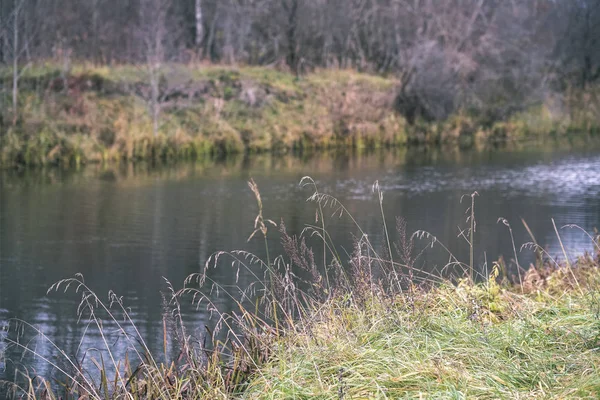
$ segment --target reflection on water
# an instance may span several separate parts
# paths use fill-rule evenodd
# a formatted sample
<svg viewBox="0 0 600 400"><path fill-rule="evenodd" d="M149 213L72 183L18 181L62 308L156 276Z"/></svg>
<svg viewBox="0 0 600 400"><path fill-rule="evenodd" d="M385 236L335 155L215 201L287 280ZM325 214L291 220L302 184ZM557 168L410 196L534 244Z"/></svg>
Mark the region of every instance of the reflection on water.
<svg viewBox="0 0 600 400"><path fill-rule="evenodd" d="M36 325L70 355L82 353L82 349L103 348L97 329L77 320L78 294L46 293L51 283L82 272L88 284L102 296L111 289L122 296L149 347L162 355L163 303L160 292L166 290L163 276L179 288L187 275L198 271L214 250L244 249L263 255L265 245L259 240L248 241L256 214L256 204L246 182L252 176L261 188L266 218L285 221L288 232L298 234L315 219L315 204L305 202L311 190L297 186L302 176L312 175L323 192L330 193L343 202L375 244L383 245L381 215L371 186L377 179L384 191L384 208L391 227L395 216L404 216L410 230L425 229L438 237L462 260L469 259L464 239L456 238L460 228L465 226L466 203L460 201L462 195L478 191L476 207L477 229L475 247L478 266L504 255L508 260L514 258L507 228L496 221L502 216L510 222L518 244L531 240L520 220L524 217L537 238L554 255L560 254L550 218L554 217L559 227L571 222L588 231L600 226L600 145L586 142L564 149L523 149L516 151L470 152L439 150L402 149L357 155L340 153L277 157L267 155L231 158L221 162L207 162L158 167L123 165L116 167L91 166L80 171L50 169L43 171L3 171L0 187L0 324L15 316ZM327 224L341 254L351 251L352 237L359 232L348 218L331 217ZM9 352L4 379L13 380L15 364L43 373L51 371L49 364ZM581 231L564 229L560 232L572 256L593 247ZM199 335L208 319L207 312L183 303L183 313L193 333ZM238 275L227 266L211 271L211 278L223 285L250 283L252 276ZM448 259L435 248L421 256L419 267L431 270L440 269ZM31 342L39 352L53 360L60 358L57 350L39 337ZM119 351L125 351L128 342L116 334L108 340ZM223 296L214 300L223 311L233 307L232 301ZM277 232L270 232L272 252L280 251ZM526 265L532 256L529 251L518 254L520 263Z"/></svg>

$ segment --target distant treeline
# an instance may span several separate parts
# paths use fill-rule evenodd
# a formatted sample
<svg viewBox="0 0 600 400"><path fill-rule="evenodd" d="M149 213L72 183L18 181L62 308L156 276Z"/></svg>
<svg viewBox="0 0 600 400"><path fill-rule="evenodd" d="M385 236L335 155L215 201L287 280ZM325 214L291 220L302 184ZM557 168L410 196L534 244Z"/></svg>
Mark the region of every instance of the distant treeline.
<svg viewBox="0 0 600 400"><path fill-rule="evenodd" d="M96 64L145 64L153 67L168 62L188 62L199 60L228 64L274 65L300 75L316 68L351 68L366 72L392 74L400 80L396 107L410 122L417 118L428 120L443 119L459 109L471 110L494 119L501 119L544 99L551 93L561 93L572 87L585 87L600 78L600 0L203 0L3 0L0 4L0 63L20 70L30 62L52 59L68 70L71 63L87 61ZM19 79L16 71L14 79L2 85L6 93Z"/></svg>

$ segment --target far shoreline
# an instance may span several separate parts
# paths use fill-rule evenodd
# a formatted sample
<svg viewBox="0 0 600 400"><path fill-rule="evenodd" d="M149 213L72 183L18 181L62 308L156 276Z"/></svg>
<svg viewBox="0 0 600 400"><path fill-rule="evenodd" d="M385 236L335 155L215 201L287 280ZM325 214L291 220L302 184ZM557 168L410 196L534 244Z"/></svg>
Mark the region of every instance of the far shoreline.
<svg viewBox="0 0 600 400"><path fill-rule="evenodd" d="M41 64L27 70L21 79L19 97L21 114L14 124L5 117L0 158L0 167L57 165L110 164L133 161L167 162L213 158L232 154L297 153L327 150L350 149L359 152L380 148L412 147L477 149L501 147L588 135L596 137L600 129L600 122L587 113L584 93L570 93L572 108L565 113L554 111L551 104L537 104L502 121L491 121L466 111L459 111L443 121L415 120L411 125L395 108L395 95L399 83L395 78L365 74L350 70L318 70L301 77L266 67L239 67L208 65L195 66L175 64L164 67L162 84L164 95L160 110L158 129L155 133L144 92L145 85L139 68L132 65L113 67L74 66L66 79L61 78L57 66ZM0 70L0 79L5 80L12 74L10 69Z"/></svg>

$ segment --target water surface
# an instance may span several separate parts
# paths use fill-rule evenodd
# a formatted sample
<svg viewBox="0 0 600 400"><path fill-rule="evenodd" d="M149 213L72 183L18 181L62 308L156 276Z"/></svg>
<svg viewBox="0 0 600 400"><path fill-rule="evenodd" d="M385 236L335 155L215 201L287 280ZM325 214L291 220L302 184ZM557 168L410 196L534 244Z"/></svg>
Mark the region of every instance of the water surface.
<svg viewBox="0 0 600 400"><path fill-rule="evenodd" d="M3 171L0 190L0 320L5 327L10 318L20 318L36 326L70 355L83 355L82 349L97 347L87 357L105 355L98 332L77 317L78 294L45 293L52 283L80 272L103 299L110 289L121 295L139 329L153 351L163 354L163 301L160 293L166 291L165 277L178 289L189 274L199 271L212 253L218 250L246 249L264 257L264 242L258 238L247 242L257 213L256 202L246 183L252 176L261 189L265 216L279 223L283 218L289 232L298 234L309 224L315 223L316 204L306 202L312 191L297 184L307 174L315 179L321 191L335 196L343 203L377 246L384 245L381 213L372 186L377 179L384 193L384 209L389 227L393 227L395 215L404 217L411 232L419 229L431 232L461 260L468 260L468 245L457 235L464 227L470 196L461 202L461 196L477 192L475 211L477 224L475 255L479 268L503 256L514 267L514 257L508 228L497 221L503 216L512 226L517 246L531 240L520 220L524 218L538 240L554 256L563 258L550 218L554 218L558 227L574 223L589 232L600 225L600 145L586 141L574 145L514 150L481 151L401 149L360 154L343 153L277 157L268 155L232 158L222 162L207 162L158 167L122 165L117 167L92 166L78 172L49 169L42 171ZM360 234L349 218L330 216L334 209L328 209L326 224L341 253L352 251L352 239ZM13 381L15 365L44 374L52 370L48 364L29 357L21 358L11 349L0 363L0 378ZM571 257L593 248L589 239L580 231L563 228L560 233ZM210 272L211 278L223 285L248 284L253 278L224 265ZM204 308L197 311L184 301L182 310L194 334L202 331L209 315ZM448 257L433 249L419 258L418 267L433 271L441 269ZM39 352L54 360L61 358L48 342L38 337L29 343ZM271 228L269 245L273 254L279 253L279 234ZM215 304L225 311L234 305L225 296L214 297ZM111 336L110 345L123 351L127 346L125 339ZM518 252L519 262L525 266L532 260L531 251ZM319 249L319 242L313 238L308 241ZM428 244L419 242L419 250Z"/></svg>

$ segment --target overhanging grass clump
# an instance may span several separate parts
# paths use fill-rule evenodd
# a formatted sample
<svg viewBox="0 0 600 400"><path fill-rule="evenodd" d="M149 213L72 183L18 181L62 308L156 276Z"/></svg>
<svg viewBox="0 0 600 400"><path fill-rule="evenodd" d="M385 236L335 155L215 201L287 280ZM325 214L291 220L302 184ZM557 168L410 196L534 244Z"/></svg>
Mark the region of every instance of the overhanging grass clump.
<svg viewBox="0 0 600 400"><path fill-rule="evenodd" d="M525 270L517 263L516 279L509 279L503 261L477 266L472 256L467 263L459 260L431 234L420 230L411 235L402 219L396 219L396 242L392 239L382 210L385 246L376 248L351 214L337 199L319 191L316 182L306 176L300 183L312 191L308 200L315 205L316 223L308 224L300 236L289 235L283 222L268 220L257 183L248 183L257 200L258 211L249 240L265 240L265 260L245 251L218 252L209 258L202 272L189 277L179 291L168 284L164 299L164 354L148 348L121 298L111 292L106 302L99 298L80 275L57 283L49 291L73 290L83 296L77 311L81 320L98 331L105 354L86 367L81 357L69 357L57 347L58 359L44 359L55 370L60 386L26 372L20 386L9 384L16 397L40 399L78 398L109 399L279 399L312 398L332 399L379 398L596 398L600 393L600 238L597 233L588 235L595 253L562 262L552 258L533 242L523 246L538 251L537 263ZM181 305L184 301L209 310L215 320L202 339L190 335L182 319ZM358 235L351 254L345 259L325 228L336 218L349 218ZM449 254L449 262L442 276L415 268L421 254L417 242L424 241L425 247L438 246ZM210 270L219 267L254 276L255 281L242 287L235 285L224 287L210 279ZM471 195L464 229L459 232L474 253L476 192ZM109 331L117 332L128 343L125 355L114 351ZM276 256L269 251L267 238L278 233L285 253ZM43 358L17 336L7 336L7 344ZM220 310L215 295L233 298L236 310ZM34 327L22 321L15 321L18 333L31 329L55 348L54 344ZM377 181L372 188L383 211L383 195ZM177 346L179 355L171 360L167 354L168 346ZM313 237L314 248L324 249L318 256L308 244Z"/></svg>

